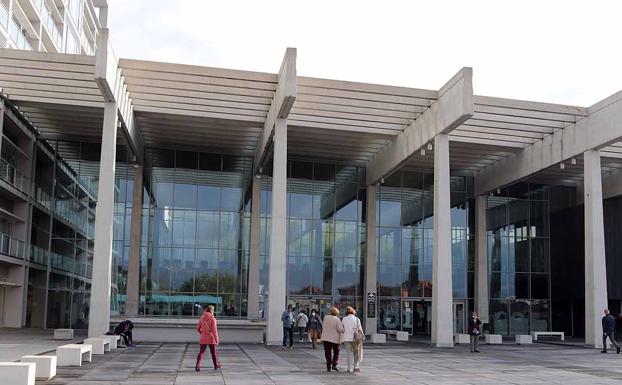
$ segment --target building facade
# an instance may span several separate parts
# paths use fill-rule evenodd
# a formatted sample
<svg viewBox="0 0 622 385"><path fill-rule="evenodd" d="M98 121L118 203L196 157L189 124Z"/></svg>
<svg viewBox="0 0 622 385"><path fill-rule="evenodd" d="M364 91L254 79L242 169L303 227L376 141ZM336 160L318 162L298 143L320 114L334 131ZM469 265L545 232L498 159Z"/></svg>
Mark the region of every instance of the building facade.
<svg viewBox="0 0 622 385"><path fill-rule="evenodd" d="M0 74L2 93L2 169L0 175L0 326L89 328L89 335L101 334L122 317L134 320L143 338L193 339L193 324L205 305L213 304L222 321L224 340L258 340L276 344L281 338L280 314L287 304L303 309L355 306L369 335L390 329L429 336L434 346L452 346L454 334L464 332L469 313L478 310L490 333L508 335L554 330L585 338L587 345L599 346L600 316L606 306L618 312L622 298L616 278L619 267L622 170L622 93L616 94L588 108L479 96L473 93L471 68L463 68L438 91L301 77L296 75L296 49L287 50L279 73L264 73L115 58L103 17L96 28L94 56L53 52L39 39L39 52L10 49L0 50L8 69ZM64 4L68 13L73 3L53 1L42 6ZM94 8L83 2L81 16Z"/></svg>

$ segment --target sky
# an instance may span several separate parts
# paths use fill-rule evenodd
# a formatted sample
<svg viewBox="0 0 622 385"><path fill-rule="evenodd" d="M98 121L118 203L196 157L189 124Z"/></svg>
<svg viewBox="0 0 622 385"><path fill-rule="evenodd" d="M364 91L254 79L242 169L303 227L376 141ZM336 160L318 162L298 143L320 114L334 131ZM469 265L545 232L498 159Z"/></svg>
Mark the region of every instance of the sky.
<svg viewBox="0 0 622 385"><path fill-rule="evenodd" d="M622 89L622 0L552 0L444 0L378 1L226 0L109 0L109 24L114 49L119 57L278 73L286 47L297 47L297 75L431 89L438 89L463 67L473 67L475 94L585 106L589 106Z"/></svg>

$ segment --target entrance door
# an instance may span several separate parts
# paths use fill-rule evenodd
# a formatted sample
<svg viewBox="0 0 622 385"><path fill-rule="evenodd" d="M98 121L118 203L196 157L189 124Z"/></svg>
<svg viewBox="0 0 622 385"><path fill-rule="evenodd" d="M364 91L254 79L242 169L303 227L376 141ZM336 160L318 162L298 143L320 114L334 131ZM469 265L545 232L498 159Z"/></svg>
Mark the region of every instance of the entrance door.
<svg viewBox="0 0 622 385"><path fill-rule="evenodd" d="M315 309L322 319L328 312L333 303L332 297L300 297L290 296L288 299L288 305L292 305L295 309L296 313L301 312L299 311L304 310L309 315L311 310Z"/></svg>
<svg viewBox="0 0 622 385"><path fill-rule="evenodd" d="M465 333L465 306L463 302L453 302L453 313L454 323L453 321L454 334L461 334Z"/></svg>
<svg viewBox="0 0 622 385"><path fill-rule="evenodd" d="M421 300L404 299L402 301L401 322L402 320L401 329L402 331L406 331L412 335L427 335L431 334L431 301Z"/></svg>
<svg viewBox="0 0 622 385"><path fill-rule="evenodd" d="M413 333L413 328L415 327L414 323L415 317L415 311L413 306L414 302L411 300L402 300L402 310L401 314L402 320L401 330L408 332L411 336Z"/></svg>

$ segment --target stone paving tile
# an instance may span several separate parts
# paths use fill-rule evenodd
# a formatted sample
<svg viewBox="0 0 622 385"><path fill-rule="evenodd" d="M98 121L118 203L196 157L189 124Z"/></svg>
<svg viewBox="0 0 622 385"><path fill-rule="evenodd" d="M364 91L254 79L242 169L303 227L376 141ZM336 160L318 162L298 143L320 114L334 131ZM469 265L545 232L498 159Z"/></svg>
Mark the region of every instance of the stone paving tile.
<svg viewBox="0 0 622 385"><path fill-rule="evenodd" d="M58 368L57 377L50 381L37 381L38 385L208 385L215 384L241 385L288 384L305 385L328 384L360 385L393 383L400 384L479 384L554 384L573 385L622 383L622 355L611 354L603 355L596 350L538 344L527 346L504 345L500 346L481 346L481 354L470 354L467 347L459 346L453 349L434 349L421 344L388 344L384 346L366 345L360 374L326 372L322 348L313 351L309 345L297 345L293 350L283 350L278 347L267 347L260 345L224 345L219 348L219 357L223 365L222 370L213 370L209 351L205 355L201 372L193 371L198 348L197 344L167 344L145 343L134 349L120 349L104 356L93 356L93 361L80 367ZM346 356L343 350L340 359L340 367L344 368Z"/></svg>

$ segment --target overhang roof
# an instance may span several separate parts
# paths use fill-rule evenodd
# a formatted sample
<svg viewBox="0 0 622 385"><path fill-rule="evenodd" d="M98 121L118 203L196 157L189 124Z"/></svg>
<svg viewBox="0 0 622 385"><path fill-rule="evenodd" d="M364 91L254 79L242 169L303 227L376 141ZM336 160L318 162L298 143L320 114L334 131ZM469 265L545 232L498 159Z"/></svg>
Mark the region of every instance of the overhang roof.
<svg viewBox="0 0 622 385"><path fill-rule="evenodd" d="M126 59L119 59L119 65L133 108L135 121L146 147L186 148L254 155L278 83L278 74ZM360 165L364 165L437 100L439 91L297 76L297 96L288 117L288 149L292 156ZM0 89L46 138L97 139L101 136L104 100L95 78L95 57L89 56L0 49ZM588 116L589 108L474 95L474 115L450 132L450 157L452 173L473 175ZM555 183L574 183L583 179L582 160L578 156L574 164L566 164L563 170L556 166L539 172L536 178ZM622 167L622 142L601 149L603 172L607 173ZM407 168L429 170L433 168L433 150L427 150L426 155L414 154L406 164Z"/></svg>

